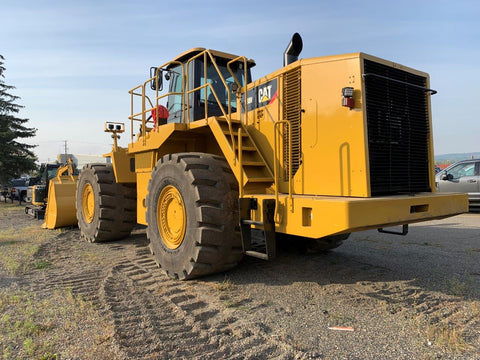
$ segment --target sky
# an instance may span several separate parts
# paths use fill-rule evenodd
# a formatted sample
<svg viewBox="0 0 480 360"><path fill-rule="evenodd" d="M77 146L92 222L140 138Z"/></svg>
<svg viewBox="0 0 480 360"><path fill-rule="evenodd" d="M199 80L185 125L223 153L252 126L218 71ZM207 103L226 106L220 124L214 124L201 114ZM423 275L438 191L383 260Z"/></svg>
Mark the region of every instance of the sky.
<svg viewBox="0 0 480 360"><path fill-rule="evenodd" d="M480 1L418 1L328 1L181 1L117 1L88 0L78 1L2 0L0 7L0 54L5 57L5 83L17 87L12 93L21 97L18 103L24 106L19 116L30 119L29 126L37 128L37 136L27 141L38 145L35 151L40 162L56 160L56 154L64 152L65 139L70 154L101 154L111 151L112 138L103 131L104 121L127 122L130 111L129 90L147 79L150 66L160 65L192 47L205 47L253 58L257 65L253 70L254 80L282 67L282 55L293 33L299 32L303 39L303 58L358 52L364 52L429 73L432 88L439 92L432 97L432 111L435 154L480 152L480 88L478 84L480 77ZM123 136L119 144L126 146L129 136Z"/></svg>

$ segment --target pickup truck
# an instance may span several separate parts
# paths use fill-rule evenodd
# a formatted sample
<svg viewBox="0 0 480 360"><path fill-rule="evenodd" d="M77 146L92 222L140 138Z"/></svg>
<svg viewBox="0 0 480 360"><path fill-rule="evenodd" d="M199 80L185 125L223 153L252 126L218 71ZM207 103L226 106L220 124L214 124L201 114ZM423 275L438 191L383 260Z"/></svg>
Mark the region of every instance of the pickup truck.
<svg viewBox="0 0 480 360"><path fill-rule="evenodd" d="M10 192L10 196L12 200L17 199L20 201L25 202L27 197L27 191L29 184L29 178L20 178L18 179L14 179L10 181L10 185L11 187Z"/></svg>

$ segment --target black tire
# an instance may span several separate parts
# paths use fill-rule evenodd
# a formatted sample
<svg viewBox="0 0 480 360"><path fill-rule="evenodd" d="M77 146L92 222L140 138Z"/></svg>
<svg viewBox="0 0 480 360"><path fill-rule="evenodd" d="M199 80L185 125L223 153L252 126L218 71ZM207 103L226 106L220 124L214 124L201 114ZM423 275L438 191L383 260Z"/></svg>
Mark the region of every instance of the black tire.
<svg viewBox="0 0 480 360"><path fill-rule="evenodd" d="M160 159L152 172L148 187L148 194L146 198L147 213L146 218L148 224L147 231L147 236L150 241L150 248L155 257L157 264L172 278L184 280L228 270L235 266L242 259L243 254L238 224L238 183L224 158L204 153L179 153L167 155ZM158 216L167 216L165 212L157 214L159 197L173 187L180 194L184 205L184 234L176 248L167 246L168 242L163 240L158 226Z"/></svg>
<svg viewBox="0 0 480 360"><path fill-rule="evenodd" d="M136 189L134 184L122 184L116 183L112 164L89 164L85 165L81 173L77 184L76 201L76 213L78 221L78 226L81 232L82 237L90 242L101 242L124 238L128 236L136 223ZM82 196L84 189L90 185L93 192L93 214L86 214L82 206ZM92 215L89 220L86 215Z"/></svg>
<svg viewBox="0 0 480 360"><path fill-rule="evenodd" d="M342 245L343 241L347 239L350 235L350 233L335 235L328 236L317 239L286 234L278 233L277 238L279 247L284 251L290 252L292 251L296 251L300 254L310 253L325 252L336 248Z"/></svg>
<svg viewBox="0 0 480 360"><path fill-rule="evenodd" d="M351 233L345 233L347 234L332 235L317 239L309 239L307 242L307 250L314 252L322 252L331 250L341 246L344 240L347 240Z"/></svg>

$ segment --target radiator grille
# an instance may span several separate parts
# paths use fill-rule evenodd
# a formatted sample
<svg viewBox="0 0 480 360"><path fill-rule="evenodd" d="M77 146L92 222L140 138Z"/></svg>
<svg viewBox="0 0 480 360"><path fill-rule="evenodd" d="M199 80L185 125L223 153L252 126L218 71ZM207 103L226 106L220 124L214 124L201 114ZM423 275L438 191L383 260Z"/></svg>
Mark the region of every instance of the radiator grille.
<svg viewBox="0 0 480 360"><path fill-rule="evenodd" d="M367 121L371 192L372 196L431 191L429 184L428 155L429 143L429 121L426 91L407 84L426 87L426 78L408 72L371 61L364 60L364 74L373 74L399 81L393 81L375 76L365 76L366 111Z"/></svg>
<svg viewBox="0 0 480 360"><path fill-rule="evenodd" d="M289 156L288 129L284 133L283 160L285 172L284 173L285 181L294 176L300 166L301 156L301 73L300 66L284 74L283 83L283 113L284 119L290 121L290 127L292 143L292 156L291 160L292 164L292 175L289 174Z"/></svg>

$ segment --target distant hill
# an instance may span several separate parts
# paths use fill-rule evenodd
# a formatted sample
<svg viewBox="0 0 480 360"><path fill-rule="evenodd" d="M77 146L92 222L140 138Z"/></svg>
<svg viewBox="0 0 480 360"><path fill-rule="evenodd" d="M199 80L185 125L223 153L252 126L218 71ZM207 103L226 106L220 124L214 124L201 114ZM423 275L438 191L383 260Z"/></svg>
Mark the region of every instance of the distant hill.
<svg viewBox="0 0 480 360"><path fill-rule="evenodd" d="M450 154L436 155L434 156L435 162L436 163L442 163L444 164L449 163L453 163L462 160L472 159L472 155L475 158L480 158L480 152L474 152L472 153L456 153Z"/></svg>

